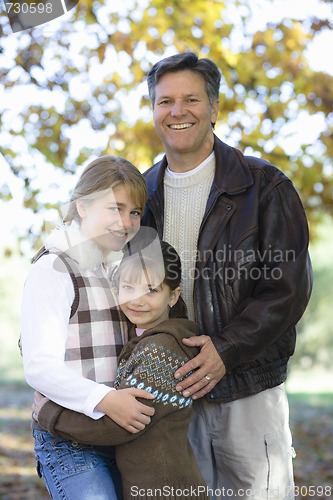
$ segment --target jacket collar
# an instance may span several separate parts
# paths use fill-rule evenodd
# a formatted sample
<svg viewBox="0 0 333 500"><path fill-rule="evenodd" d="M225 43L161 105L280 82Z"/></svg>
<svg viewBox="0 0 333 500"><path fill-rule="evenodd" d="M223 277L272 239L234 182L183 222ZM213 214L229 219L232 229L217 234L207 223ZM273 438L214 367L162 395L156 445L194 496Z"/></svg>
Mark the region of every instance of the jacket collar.
<svg viewBox="0 0 333 500"><path fill-rule="evenodd" d="M240 151L224 143L214 135L214 149L216 164L215 174L212 189L213 191L232 195L244 191L253 184L253 178L244 156ZM156 169L149 178L149 188L153 187L154 191L163 183L165 171L168 165L166 156L156 165ZM149 192L149 197L153 194Z"/></svg>
<svg viewBox="0 0 333 500"><path fill-rule="evenodd" d="M216 163L215 177L213 182L216 190L228 194L236 194L245 190L254 183L253 178L244 156L240 151L224 143L214 135L214 148Z"/></svg>

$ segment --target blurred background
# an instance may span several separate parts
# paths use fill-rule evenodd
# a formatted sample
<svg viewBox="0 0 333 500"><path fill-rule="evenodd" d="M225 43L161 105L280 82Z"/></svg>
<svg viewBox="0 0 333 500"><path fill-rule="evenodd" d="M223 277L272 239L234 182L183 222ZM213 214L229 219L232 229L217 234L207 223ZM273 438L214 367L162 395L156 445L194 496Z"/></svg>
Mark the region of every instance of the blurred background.
<svg viewBox="0 0 333 500"><path fill-rule="evenodd" d="M60 18L38 27L13 34L2 3L0 17L0 216L2 230L0 244L1 265L0 274L0 399L0 499L47 499L44 486L35 474L29 425L32 390L25 385L17 344L20 328L20 306L22 291L32 256L43 240L43 236L60 221L59 206L67 202L70 191L85 165L101 153L125 156L143 172L161 155L162 147L154 131L145 78L152 64L163 57L189 49L214 60L222 71L219 119L216 128L217 137L249 154L264 157L284 171L293 181L303 201L309 220L315 283L309 307L299 325L297 350L292 360L287 385L291 407L291 419L296 449L295 474L300 498L333 498L333 366L333 327L331 302L333 297L333 57L333 0L131 0L80 0L79 5Z"/></svg>

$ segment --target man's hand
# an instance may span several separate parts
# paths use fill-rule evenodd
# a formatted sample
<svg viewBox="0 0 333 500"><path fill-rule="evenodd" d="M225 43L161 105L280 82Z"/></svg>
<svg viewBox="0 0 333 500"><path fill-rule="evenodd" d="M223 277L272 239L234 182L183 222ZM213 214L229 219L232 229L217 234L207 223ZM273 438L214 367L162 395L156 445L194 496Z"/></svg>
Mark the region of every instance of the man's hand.
<svg viewBox="0 0 333 500"><path fill-rule="evenodd" d="M196 346L200 347L200 353L175 372L175 378L178 379L184 376L189 372L194 370L194 373L184 379L176 386L176 390L182 393L185 398L191 396L194 400L202 397L212 390L215 385L222 379L226 372L225 366L210 337L205 335L201 335L183 339L183 343L188 346Z"/></svg>
<svg viewBox="0 0 333 500"><path fill-rule="evenodd" d="M151 419L155 412L154 408L144 404L137 400L136 398L142 398L150 400L155 399L154 395L142 389L132 388L127 389L113 390L106 394L106 395L96 407L96 409L103 412L119 425L131 433L137 433L150 423Z"/></svg>

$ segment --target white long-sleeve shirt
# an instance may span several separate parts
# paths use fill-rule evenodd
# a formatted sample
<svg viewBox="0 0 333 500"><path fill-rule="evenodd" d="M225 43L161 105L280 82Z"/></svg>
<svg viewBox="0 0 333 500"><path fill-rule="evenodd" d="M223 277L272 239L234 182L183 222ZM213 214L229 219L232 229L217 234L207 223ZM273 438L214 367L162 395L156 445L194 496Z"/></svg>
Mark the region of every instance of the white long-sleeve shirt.
<svg viewBox="0 0 333 500"><path fill-rule="evenodd" d="M96 420L105 414L95 410L96 406L112 388L85 378L80 374L67 367L64 361L70 314L74 296L74 289L72 281L64 265L64 273L54 269L54 263L57 256L53 254L42 256L32 267L24 287L23 296L21 322L21 339L25 377L29 385L60 405L82 413Z"/></svg>

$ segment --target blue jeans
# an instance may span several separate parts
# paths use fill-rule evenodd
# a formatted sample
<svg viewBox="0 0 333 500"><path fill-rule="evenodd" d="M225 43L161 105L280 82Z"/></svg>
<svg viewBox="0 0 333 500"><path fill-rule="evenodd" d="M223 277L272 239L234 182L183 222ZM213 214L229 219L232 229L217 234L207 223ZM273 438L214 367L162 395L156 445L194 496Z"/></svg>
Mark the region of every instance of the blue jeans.
<svg viewBox="0 0 333 500"><path fill-rule="evenodd" d="M121 478L115 462L114 447L110 446L103 447L83 445L58 438L47 432L33 429L33 435L35 442L36 463L38 475L43 478L51 498L58 500L122 500L121 485Z"/></svg>

